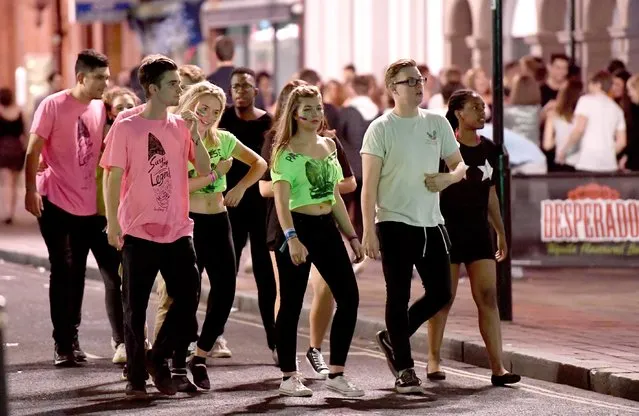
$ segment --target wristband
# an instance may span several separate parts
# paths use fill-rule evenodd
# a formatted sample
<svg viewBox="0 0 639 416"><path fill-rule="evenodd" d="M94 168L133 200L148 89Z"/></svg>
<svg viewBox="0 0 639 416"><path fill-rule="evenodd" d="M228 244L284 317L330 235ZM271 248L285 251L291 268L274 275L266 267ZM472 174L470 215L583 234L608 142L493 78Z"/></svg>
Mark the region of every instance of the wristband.
<svg viewBox="0 0 639 416"><path fill-rule="evenodd" d="M291 240L289 239L293 238L297 237L297 234L295 228L290 228L286 230L285 229L284 233L286 241Z"/></svg>
<svg viewBox="0 0 639 416"><path fill-rule="evenodd" d="M213 183L218 179L215 170L212 170L210 174L208 175L211 180L211 183Z"/></svg>
<svg viewBox="0 0 639 416"><path fill-rule="evenodd" d="M359 238L358 237L357 235L356 235L355 235L348 237L348 239L349 243L354 240Z"/></svg>

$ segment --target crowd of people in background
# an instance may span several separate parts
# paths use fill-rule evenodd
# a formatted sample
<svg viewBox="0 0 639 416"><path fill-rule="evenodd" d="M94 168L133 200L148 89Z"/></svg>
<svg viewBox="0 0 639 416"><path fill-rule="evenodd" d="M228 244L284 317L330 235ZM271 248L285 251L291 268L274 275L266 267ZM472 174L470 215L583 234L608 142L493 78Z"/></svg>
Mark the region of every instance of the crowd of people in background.
<svg viewBox="0 0 639 416"><path fill-rule="evenodd" d="M499 386L518 382L520 377L505 370L501 356L501 338L495 294L495 261L502 261L509 253L492 175L497 153L491 140L492 88L488 74L482 68L446 68L433 77L427 65L401 59L388 67L381 84L373 74L360 74L354 65L345 66L342 80L324 80L314 69L302 69L278 92L269 73L233 65L235 49L232 39L220 36L215 45L218 67L208 76L196 65L180 65L158 54L147 57L127 76L117 76L117 85L110 85L108 57L91 50L78 54L75 86L63 91L59 73L49 75L50 94L37 100L27 149L25 140L27 119L8 88L0 89L0 162L9 208L5 223L10 225L15 211L18 176L26 164L26 209L37 217L52 265L50 290L55 365L69 365L87 360L78 339L87 252L95 255L107 288L105 302L112 331L113 363L123 365L128 395L145 397L147 370L162 394L211 389L205 358L233 355L223 335L235 292L235 280L245 246L250 242L251 261L247 267L256 279L261 317L273 361L282 371L281 395L312 396L300 373L296 353L296 331L309 275L314 294L310 320L311 336L306 359L315 374L326 378L326 388L352 398L365 393L343 374L357 316L359 294L355 277L368 259L381 259L387 284L386 329L376 336L401 393L422 392L422 382L415 372L408 338L425 322L429 321L430 351L427 376L432 381L445 379L439 355L446 318L456 290L460 263L468 267L492 370L492 384ZM505 66L504 140L514 173L535 174L550 172L620 172L639 169L639 75L632 76L617 59L582 82L580 69L564 54L554 54L548 63L531 55ZM204 270L211 284L206 316L199 328L195 314ZM159 300L155 331L149 334L144 313L155 281ZM426 293L408 309L413 268L421 275ZM325 363L321 349L332 315L330 364ZM459 209L461 201L473 205L474 217ZM491 229L496 233L497 250L492 246ZM65 249L73 253L69 263Z"/></svg>

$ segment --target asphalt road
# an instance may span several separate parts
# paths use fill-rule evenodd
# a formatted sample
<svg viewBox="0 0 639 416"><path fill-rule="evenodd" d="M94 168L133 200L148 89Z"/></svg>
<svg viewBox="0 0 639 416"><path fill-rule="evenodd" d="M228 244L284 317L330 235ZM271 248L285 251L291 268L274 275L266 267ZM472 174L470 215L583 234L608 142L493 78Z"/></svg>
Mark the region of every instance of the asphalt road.
<svg viewBox="0 0 639 416"><path fill-rule="evenodd" d="M347 375L367 392L363 398L347 399L325 389L320 379L313 379L308 364L302 360L301 369L315 393L311 398L280 397L277 393L280 377L266 345L264 333L256 316L232 313L225 334L234 358L210 360L209 374L213 385L211 391L193 395L179 394L173 397L161 396L149 385L150 398L144 401L133 402L124 398L125 382L120 381L120 368L111 364L110 331L104 307L104 289L100 282L87 280L80 338L83 349L91 355L88 363L78 368L57 369L52 366L52 344L48 302L48 271L6 263L0 265L0 295L7 297L9 324L5 336L10 415L79 415L92 414L109 415L120 414L143 415L248 415L259 414L292 415L310 414L321 415L416 415L434 413L441 415L536 415L639 415L639 403L555 384L526 379L514 388L495 388L490 385L489 371L456 362L445 362L448 380L438 383L426 382L427 394L422 396L402 396L394 393L392 377L381 354L371 340L356 340L349 355ZM308 343L306 332L301 329L298 340L299 358L303 359ZM424 356L416 355L419 360L418 374L426 380ZM149 312L156 306L153 298Z"/></svg>

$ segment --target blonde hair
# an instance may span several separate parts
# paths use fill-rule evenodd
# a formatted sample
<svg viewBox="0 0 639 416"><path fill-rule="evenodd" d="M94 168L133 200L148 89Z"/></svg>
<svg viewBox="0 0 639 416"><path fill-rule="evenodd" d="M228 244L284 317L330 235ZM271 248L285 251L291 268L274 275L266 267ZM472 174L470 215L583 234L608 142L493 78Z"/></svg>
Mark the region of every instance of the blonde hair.
<svg viewBox="0 0 639 416"><path fill-rule="evenodd" d="M221 111L214 123L206 132L204 138L204 142L210 146L220 146L220 141L216 133L226 101L226 96L223 90L219 87L207 81L203 81L192 85L181 95L178 105L175 110L175 113L180 114L186 110L190 110L195 103L205 95L210 95L217 99L221 105Z"/></svg>
<svg viewBox="0 0 639 416"><path fill-rule="evenodd" d="M488 91L481 92L477 91L476 84L476 80L478 76L483 73L486 77L487 76L486 72L482 68L476 67L478 68L472 68L467 71L464 76L463 81L464 86L479 93L481 95L486 94L490 94L492 91L489 81L488 87Z"/></svg>
<svg viewBox="0 0 639 416"><path fill-rule="evenodd" d="M308 85L302 85L293 89L286 103L285 109L277 122L277 128L275 134L271 156L271 167L275 168L274 163L281 152L289 146L291 138L297 133L297 123L293 116L298 110L300 98L307 98L318 97L322 102L322 97L320 91L317 87Z"/></svg>
<svg viewBox="0 0 639 416"><path fill-rule="evenodd" d="M401 59L394 62L386 69L384 79L386 88L390 89L392 86L395 78L400 71L405 68L415 67L416 69L417 64L414 60L410 59Z"/></svg>

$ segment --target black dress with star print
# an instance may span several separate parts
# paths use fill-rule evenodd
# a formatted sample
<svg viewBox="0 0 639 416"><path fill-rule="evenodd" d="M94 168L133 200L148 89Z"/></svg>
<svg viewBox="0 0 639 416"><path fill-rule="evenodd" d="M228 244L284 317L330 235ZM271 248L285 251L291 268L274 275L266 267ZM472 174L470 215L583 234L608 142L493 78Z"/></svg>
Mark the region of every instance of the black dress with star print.
<svg viewBox="0 0 639 416"><path fill-rule="evenodd" d="M481 136L478 144L474 146L469 146L459 143L461 156L468 167L465 177L459 182L450 186L440 193L440 208L451 239L451 263L466 263L485 258L494 258L494 253L488 218L488 204L490 188L494 185L494 172L498 162L497 148L493 142ZM443 163L440 171L447 172L447 167Z"/></svg>

